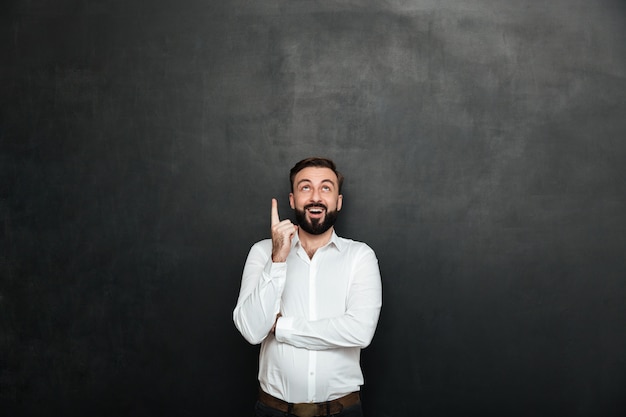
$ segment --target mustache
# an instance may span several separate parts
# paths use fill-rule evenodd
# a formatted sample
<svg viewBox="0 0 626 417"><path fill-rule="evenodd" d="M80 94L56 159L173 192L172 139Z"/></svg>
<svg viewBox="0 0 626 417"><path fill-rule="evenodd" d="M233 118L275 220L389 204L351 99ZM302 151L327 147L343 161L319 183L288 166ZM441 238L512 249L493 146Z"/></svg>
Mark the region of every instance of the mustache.
<svg viewBox="0 0 626 417"><path fill-rule="evenodd" d="M321 208L327 211L327 207L324 204L320 203L312 203L304 206L304 210L306 210L312 208Z"/></svg>

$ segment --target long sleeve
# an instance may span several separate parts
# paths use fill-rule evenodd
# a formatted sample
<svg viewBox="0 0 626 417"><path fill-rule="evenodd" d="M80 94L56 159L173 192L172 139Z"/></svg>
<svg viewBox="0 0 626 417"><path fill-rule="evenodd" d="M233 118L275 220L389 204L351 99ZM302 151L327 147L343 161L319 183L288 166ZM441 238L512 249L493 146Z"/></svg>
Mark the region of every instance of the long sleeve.
<svg viewBox="0 0 626 417"><path fill-rule="evenodd" d="M378 263L374 252L364 244L351 259L351 275L343 314L316 320L308 320L303 317L284 316L279 319L276 328L276 340L300 348L304 348L312 350L322 350L335 348L356 347L364 348L370 344L376 328L382 304L382 287Z"/></svg>
<svg viewBox="0 0 626 417"><path fill-rule="evenodd" d="M276 317L279 312L281 297L285 286L287 263L273 263L271 259L271 240L264 240L254 245L249 252L243 271L240 293L233 314L233 319L236 327L247 341L252 344L259 344L266 338L275 322Z"/></svg>

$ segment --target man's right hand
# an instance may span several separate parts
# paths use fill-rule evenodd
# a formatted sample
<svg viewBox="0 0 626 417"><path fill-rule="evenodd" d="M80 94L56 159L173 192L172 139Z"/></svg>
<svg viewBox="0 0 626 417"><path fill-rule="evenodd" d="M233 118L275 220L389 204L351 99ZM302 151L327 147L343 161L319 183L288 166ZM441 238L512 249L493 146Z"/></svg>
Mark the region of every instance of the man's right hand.
<svg viewBox="0 0 626 417"><path fill-rule="evenodd" d="M277 323L278 319L283 316L282 315L281 313L278 313L276 317L275 322L270 332L273 334L275 334Z"/></svg>
<svg viewBox="0 0 626 417"><path fill-rule="evenodd" d="M290 251L293 237L297 231L297 226L293 224L289 219L280 221L278 213L278 204L276 199L272 199L271 216L271 227L272 249L272 261L278 263L285 262Z"/></svg>

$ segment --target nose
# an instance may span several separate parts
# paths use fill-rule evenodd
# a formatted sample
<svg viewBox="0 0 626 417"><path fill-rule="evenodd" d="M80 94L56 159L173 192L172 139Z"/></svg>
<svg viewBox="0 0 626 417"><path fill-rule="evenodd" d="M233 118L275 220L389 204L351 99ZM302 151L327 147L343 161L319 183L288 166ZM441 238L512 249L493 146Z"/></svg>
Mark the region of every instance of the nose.
<svg viewBox="0 0 626 417"><path fill-rule="evenodd" d="M311 201L315 202L319 202L321 201L320 197L320 193L319 190L315 189L314 188L311 194Z"/></svg>

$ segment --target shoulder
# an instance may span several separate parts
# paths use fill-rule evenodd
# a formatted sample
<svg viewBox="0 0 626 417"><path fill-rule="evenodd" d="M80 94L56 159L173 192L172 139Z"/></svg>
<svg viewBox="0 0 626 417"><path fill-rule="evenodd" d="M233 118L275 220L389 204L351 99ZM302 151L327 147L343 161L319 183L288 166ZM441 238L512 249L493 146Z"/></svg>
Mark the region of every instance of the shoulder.
<svg viewBox="0 0 626 417"><path fill-rule="evenodd" d="M246 265L250 265L257 264L261 265L266 263L271 257L272 245L271 239L267 239L254 243L250 248L246 260Z"/></svg>
<svg viewBox="0 0 626 417"><path fill-rule="evenodd" d="M255 250L265 251L270 250L271 252L272 246L272 240L268 238L269 239L264 239L253 244L250 251Z"/></svg>
<svg viewBox="0 0 626 417"><path fill-rule="evenodd" d="M347 238L337 236L337 244L341 251L346 251L346 252L354 254L375 256L374 250L367 244L363 242Z"/></svg>
<svg viewBox="0 0 626 417"><path fill-rule="evenodd" d="M249 250L250 255L261 255L268 256L271 254L272 248L272 243L271 239L265 239L255 243L251 246L250 251Z"/></svg>

